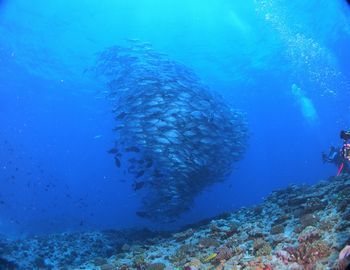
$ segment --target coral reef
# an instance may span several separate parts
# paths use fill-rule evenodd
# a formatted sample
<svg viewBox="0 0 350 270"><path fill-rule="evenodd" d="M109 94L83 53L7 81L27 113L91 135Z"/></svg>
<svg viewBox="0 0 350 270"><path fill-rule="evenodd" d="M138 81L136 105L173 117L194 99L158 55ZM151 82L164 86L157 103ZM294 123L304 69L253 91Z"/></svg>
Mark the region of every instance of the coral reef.
<svg viewBox="0 0 350 270"><path fill-rule="evenodd" d="M311 186L291 186L285 189L272 192L260 206L238 209L234 212L209 220L168 235L161 235L135 231L127 233L116 231L54 235L35 237L13 241L5 239L0 241L0 252L5 262L17 262L20 269L46 269L137 270L157 269L176 270L288 270L344 270L344 260L338 262L338 256L343 247L350 243L349 195L350 185L350 175L341 175Z"/></svg>

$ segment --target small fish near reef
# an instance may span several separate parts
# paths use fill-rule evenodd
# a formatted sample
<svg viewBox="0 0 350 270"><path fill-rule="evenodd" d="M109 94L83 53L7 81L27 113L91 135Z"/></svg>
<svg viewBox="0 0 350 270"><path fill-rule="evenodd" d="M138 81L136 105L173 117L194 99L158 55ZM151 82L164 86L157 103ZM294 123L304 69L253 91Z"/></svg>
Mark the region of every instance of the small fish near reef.
<svg viewBox="0 0 350 270"><path fill-rule="evenodd" d="M213 253L211 254L205 258L204 258L203 262L206 263L207 263L212 260L216 258L217 257L217 253Z"/></svg>
<svg viewBox="0 0 350 270"><path fill-rule="evenodd" d="M132 187L133 187L133 190L136 191L141 189L145 186L145 182L143 181L139 182L135 182Z"/></svg>
<svg viewBox="0 0 350 270"><path fill-rule="evenodd" d="M140 152L140 149L138 147L132 146L130 147L125 148L125 151L128 152L136 152L136 153Z"/></svg>
<svg viewBox="0 0 350 270"><path fill-rule="evenodd" d="M111 148L111 149L106 152L110 154L115 154L119 152L117 148Z"/></svg>

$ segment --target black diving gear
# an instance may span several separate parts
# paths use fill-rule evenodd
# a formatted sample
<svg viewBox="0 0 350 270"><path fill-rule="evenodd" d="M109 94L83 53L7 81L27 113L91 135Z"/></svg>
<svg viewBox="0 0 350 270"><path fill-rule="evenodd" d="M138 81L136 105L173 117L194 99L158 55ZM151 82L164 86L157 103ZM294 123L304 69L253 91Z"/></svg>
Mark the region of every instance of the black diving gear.
<svg viewBox="0 0 350 270"><path fill-rule="evenodd" d="M344 172L346 173L350 173L350 142L349 144L350 136L350 131L345 131L343 129L340 133L340 137L343 141L343 144L341 148L337 148L333 146L331 146L329 153L330 154L322 153L322 158L323 162L333 163L338 167L338 171L337 175Z"/></svg>
<svg viewBox="0 0 350 270"><path fill-rule="evenodd" d="M346 141L350 140L350 131L347 131L341 130L340 134L340 138L344 140L345 141Z"/></svg>

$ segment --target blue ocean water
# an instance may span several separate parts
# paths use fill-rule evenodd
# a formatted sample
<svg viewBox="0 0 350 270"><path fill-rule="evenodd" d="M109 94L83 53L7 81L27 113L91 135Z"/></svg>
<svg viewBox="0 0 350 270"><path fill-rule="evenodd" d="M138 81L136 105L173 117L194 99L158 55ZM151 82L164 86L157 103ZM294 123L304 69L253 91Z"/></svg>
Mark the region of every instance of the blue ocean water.
<svg viewBox="0 0 350 270"><path fill-rule="evenodd" d="M0 1L0 181L0 233L7 235L23 235L38 233L115 228L144 227L160 229L171 229L241 207L260 203L269 192L292 184L315 183L336 174L337 168L330 164L322 164L321 151L327 151L330 145L340 145L339 130L350 128L349 117L350 45L350 8L346 1L329 1L235 0L204 1L194 0L70 1L6 1ZM87 71L95 62L97 53L115 45L122 45L130 38L151 43L154 49L191 68L214 91L222 95L226 103L246 114L249 132L248 148L242 160L234 164L234 170L225 182L209 186L196 198L193 207L172 224L160 224L141 219L135 214L140 204L140 197L131 187L131 180L116 167L112 156L106 152L114 145L115 135L112 130L115 124L110 104L103 94L107 87Z"/></svg>

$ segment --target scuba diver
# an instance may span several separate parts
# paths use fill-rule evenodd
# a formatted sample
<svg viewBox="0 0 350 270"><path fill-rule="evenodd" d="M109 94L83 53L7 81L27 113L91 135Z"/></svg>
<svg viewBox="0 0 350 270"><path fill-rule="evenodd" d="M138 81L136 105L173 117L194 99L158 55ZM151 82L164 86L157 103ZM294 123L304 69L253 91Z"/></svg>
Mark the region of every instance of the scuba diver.
<svg viewBox="0 0 350 270"><path fill-rule="evenodd" d="M340 137L343 141L343 145L341 148L337 148L333 146L331 146L329 154L322 153L322 156L323 162L334 163L338 168L337 176L338 176L342 173L350 173L350 131L346 131L342 130L340 133Z"/></svg>

